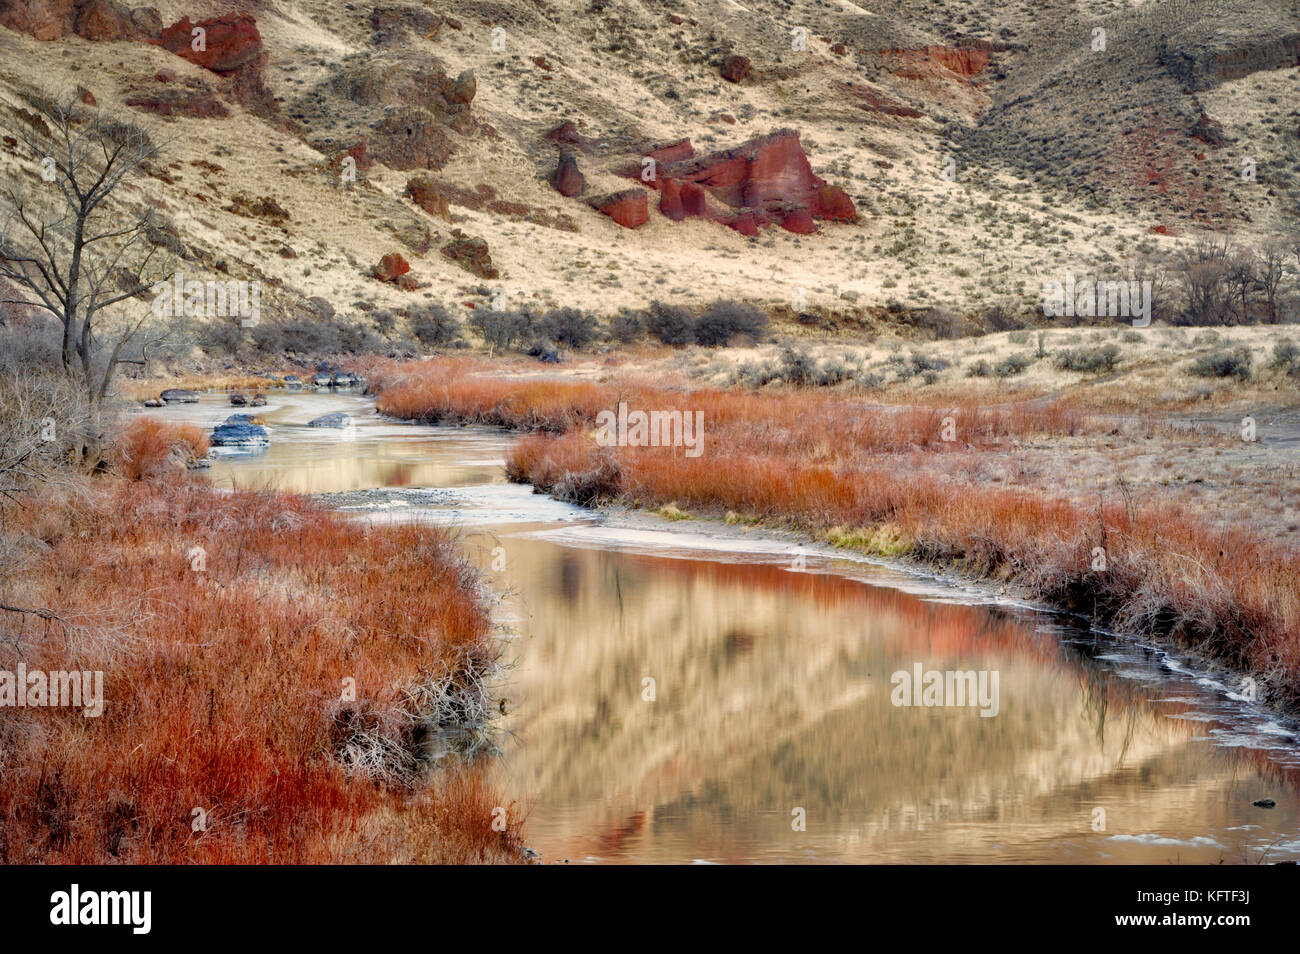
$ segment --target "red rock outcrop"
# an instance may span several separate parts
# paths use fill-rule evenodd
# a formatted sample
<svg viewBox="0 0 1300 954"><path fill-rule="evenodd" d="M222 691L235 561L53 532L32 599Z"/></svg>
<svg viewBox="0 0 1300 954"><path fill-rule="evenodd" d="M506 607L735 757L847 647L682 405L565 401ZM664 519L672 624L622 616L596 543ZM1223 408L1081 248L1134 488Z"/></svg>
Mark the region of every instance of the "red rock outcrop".
<svg viewBox="0 0 1300 954"><path fill-rule="evenodd" d="M158 35L157 15L148 8L130 9L112 0L0 0L0 25L48 41L74 34L91 41L133 39L154 42Z"/></svg>
<svg viewBox="0 0 1300 954"><path fill-rule="evenodd" d="M609 216L621 226L634 229L648 222L648 206L647 193L639 189L629 189L603 196L594 200L593 205L597 210Z"/></svg>
<svg viewBox="0 0 1300 954"><path fill-rule="evenodd" d="M447 221L451 222L451 215L448 197L433 179L427 176L416 176L407 181L407 194L416 204L426 211Z"/></svg>
<svg viewBox="0 0 1300 954"><path fill-rule="evenodd" d="M576 159L572 153L565 153L560 158L558 166L551 178L552 186L565 197L573 197L579 195L585 188L585 178L579 170Z"/></svg>
<svg viewBox="0 0 1300 954"><path fill-rule="evenodd" d="M262 78L267 58L255 20L250 14L231 13L194 23L187 17L162 30L158 42L165 49L230 81L226 93L255 114L267 119L279 120L279 105Z"/></svg>
<svg viewBox="0 0 1300 954"><path fill-rule="evenodd" d="M485 240L467 235L456 228L450 242L440 250L443 255L463 268L485 279L494 279L499 277L499 271L491 260L489 249Z"/></svg>
<svg viewBox="0 0 1300 954"><path fill-rule="evenodd" d="M246 14L227 14L219 17L194 23L187 17L161 31L161 46L194 64L220 74L228 74L256 62L262 54L262 41L253 17ZM202 49L194 49L198 44L194 33L195 29L202 30Z"/></svg>
<svg viewBox="0 0 1300 954"><path fill-rule="evenodd" d="M797 135L793 130L780 130L727 150L696 158L687 140L652 150L647 154L656 159L656 176L646 184L661 191L660 210L665 216L676 221L689 217L707 217L748 235L756 235L761 228L773 224L802 235L816 231L816 220L853 221L857 217L851 198L841 189L815 176ZM629 203L637 190L617 194ZM708 196L724 206L716 210L710 208ZM634 167L628 166L620 172L632 178ZM678 157L661 163L659 156L666 154Z"/></svg>
<svg viewBox="0 0 1300 954"><path fill-rule="evenodd" d="M869 88L850 82L837 82L836 87L856 100L855 105L864 111L906 118L921 118L923 114L921 110L898 102Z"/></svg>

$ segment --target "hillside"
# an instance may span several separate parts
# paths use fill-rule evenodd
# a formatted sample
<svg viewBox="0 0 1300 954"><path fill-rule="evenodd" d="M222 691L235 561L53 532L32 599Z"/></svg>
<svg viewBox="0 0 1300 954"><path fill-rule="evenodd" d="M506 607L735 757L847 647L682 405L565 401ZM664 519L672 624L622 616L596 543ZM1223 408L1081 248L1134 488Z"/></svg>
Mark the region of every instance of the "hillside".
<svg viewBox="0 0 1300 954"><path fill-rule="evenodd" d="M974 313L1000 302L1032 308L1042 281L1070 272L1127 275L1146 257L1170 256L1196 236L1221 229L1258 243L1300 232L1300 4L1284 0L1087 4L1052 0L980 10L968 3L735 2L731 0L471 2L417 5L168 2L131 12L109 0L0 0L0 127L21 131L25 96L78 93L149 128L167 160L122 199L156 204L186 274L263 281L264 312L284 316L319 314L322 299L342 314L428 302L484 306L498 286L512 305L575 306L603 313L653 300L699 303L723 296L786 306L802 288L806 309L862 321L892 302ZM679 222L660 213L661 195L636 175L646 154L667 144L654 170L689 184ZM37 160L9 134L0 155L4 175L39 182ZM373 266L391 252L411 262L406 289L371 276ZM212 30L207 53L189 52L185 17ZM551 182L563 155L571 156L565 191L586 180L579 195L563 196ZM749 180L728 186L738 154L749 156ZM784 130L778 150L758 161L764 138ZM1240 174L1246 157L1254 161L1254 180ZM602 197L629 194L600 212Z"/></svg>

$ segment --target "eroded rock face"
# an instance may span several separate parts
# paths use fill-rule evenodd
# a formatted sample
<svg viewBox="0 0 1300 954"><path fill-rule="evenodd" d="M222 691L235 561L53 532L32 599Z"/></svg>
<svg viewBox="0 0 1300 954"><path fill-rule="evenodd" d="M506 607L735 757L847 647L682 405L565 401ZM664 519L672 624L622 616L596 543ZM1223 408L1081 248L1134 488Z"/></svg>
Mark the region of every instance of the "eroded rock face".
<svg viewBox="0 0 1300 954"><path fill-rule="evenodd" d="M156 10L149 8L130 9L112 0L0 0L0 25L47 41L56 40L73 33L87 40L100 41L131 39L155 41L161 27Z"/></svg>
<svg viewBox="0 0 1300 954"><path fill-rule="evenodd" d="M648 219L648 202L646 193L639 189L629 189L599 197L593 201L593 206L599 211L607 215L621 226L633 229L645 224Z"/></svg>
<svg viewBox="0 0 1300 954"><path fill-rule="evenodd" d="M414 202L428 213L435 215L447 221L451 220L450 206L448 197L435 181L430 176L416 176L407 181L407 193Z"/></svg>
<svg viewBox="0 0 1300 954"><path fill-rule="evenodd" d="M573 197L581 194L585 187L585 178L579 170L575 156L569 152L560 157L559 163L551 179L553 187L565 197Z"/></svg>
<svg viewBox="0 0 1300 954"><path fill-rule="evenodd" d="M1158 52L1158 62L1183 84L1186 92L1208 90L1223 82L1243 77L1258 71L1300 66L1300 31L1278 36L1262 36L1256 39L1242 39L1217 45L1195 45L1171 48L1162 43Z"/></svg>
<svg viewBox="0 0 1300 954"><path fill-rule="evenodd" d="M803 235L816 231L816 220L855 221L857 213L848 194L814 175L796 132L782 129L730 149L700 157L694 156L688 140L649 150L646 155L655 160L655 176L645 184L660 190L660 211L668 218L679 221L688 217L708 217L747 235L756 235L763 226L775 225ZM641 168L628 166L622 173L630 177ZM630 193L618 193L630 207ZM717 201L710 207L709 197Z"/></svg>
<svg viewBox="0 0 1300 954"><path fill-rule="evenodd" d="M258 61L262 54L262 41L253 17L246 14L228 14L194 23L187 17L161 31L161 46L194 64L221 74L228 74ZM195 29L202 30L203 48L196 50Z"/></svg>

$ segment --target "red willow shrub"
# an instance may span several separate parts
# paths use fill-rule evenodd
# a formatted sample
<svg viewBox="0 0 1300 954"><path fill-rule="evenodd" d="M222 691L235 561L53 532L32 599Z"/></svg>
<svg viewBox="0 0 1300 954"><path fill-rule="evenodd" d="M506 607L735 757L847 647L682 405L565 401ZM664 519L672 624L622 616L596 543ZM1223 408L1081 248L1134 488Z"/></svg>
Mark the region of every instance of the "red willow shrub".
<svg viewBox="0 0 1300 954"><path fill-rule="evenodd" d="M209 439L198 426L188 423L170 422L147 416L134 419L120 432L110 450L109 461L115 471L130 480L138 480L160 476L168 469L207 456L209 449Z"/></svg>
<svg viewBox="0 0 1300 954"><path fill-rule="evenodd" d="M175 863L462 862L520 860L520 816L471 769L432 771L419 762L421 738L432 718L416 704L421 688L448 679L470 684L492 668L497 651L475 574L445 534L423 526L361 526L299 497L274 493L222 493L198 481L107 481L65 487L39 507L11 507L5 529L43 542L5 578L5 604L50 608L58 619L1 612L0 668L103 671L104 714L86 719L79 708L0 709L0 863ZM506 831L493 830L494 817L506 818Z"/></svg>

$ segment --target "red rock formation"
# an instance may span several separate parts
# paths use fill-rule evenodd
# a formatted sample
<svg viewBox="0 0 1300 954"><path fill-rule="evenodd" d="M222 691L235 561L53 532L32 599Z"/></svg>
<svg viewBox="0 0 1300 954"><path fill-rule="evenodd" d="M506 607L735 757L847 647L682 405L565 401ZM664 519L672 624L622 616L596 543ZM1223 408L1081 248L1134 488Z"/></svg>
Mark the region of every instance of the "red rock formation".
<svg viewBox="0 0 1300 954"><path fill-rule="evenodd" d="M667 180L662 185L660 193L659 211L666 217L674 221L682 221L686 216L681 198L681 183L676 180Z"/></svg>
<svg viewBox="0 0 1300 954"><path fill-rule="evenodd" d="M161 44L164 48L197 65L221 74L228 74L258 61L262 53L262 41L253 17L246 14L228 14L194 24L187 17L162 31ZM203 49L195 50L195 37L193 32L196 28L203 30Z"/></svg>
<svg viewBox="0 0 1300 954"><path fill-rule="evenodd" d="M585 178L579 170L576 159L572 153L565 153L560 158L558 166L551 178L552 186L565 197L573 197L579 195L585 188Z"/></svg>
<svg viewBox="0 0 1300 954"><path fill-rule="evenodd" d="M158 29L153 29L153 19L146 7L133 11L112 0L0 0L0 25L31 35L40 40L56 40L73 33L87 40L100 41L127 39L155 41Z"/></svg>
<svg viewBox="0 0 1300 954"><path fill-rule="evenodd" d="M492 262L488 246L483 239L470 236L456 229L450 242L440 250L443 255L463 268L485 279L494 279L499 277L499 271Z"/></svg>
<svg viewBox="0 0 1300 954"><path fill-rule="evenodd" d="M123 100L126 106L148 113L166 116L185 116L195 118L223 118L229 116L229 109L209 90L187 86L131 90Z"/></svg>
<svg viewBox="0 0 1300 954"><path fill-rule="evenodd" d="M76 19L75 32L83 38L92 41L109 41L130 38L134 32L130 11L111 0L90 0L81 6Z"/></svg>
<svg viewBox="0 0 1300 954"><path fill-rule="evenodd" d="M607 195L594 200L593 205L599 211L609 216L620 225L629 228L638 228L648 220L648 205L646 192L639 189L630 189Z"/></svg>
<svg viewBox="0 0 1300 954"><path fill-rule="evenodd" d="M730 54L723 58L721 69L721 76L726 80L733 83L740 83L748 74L751 67L751 62L747 57L737 54Z"/></svg>
<svg viewBox="0 0 1300 954"><path fill-rule="evenodd" d="M850 197L839 186L830 186L814 174L795 131L782 130L728 150L697 158L688 139L645 150L644 155L656 160L654 179L641 181L660 192L659 211L676 222L689 217L707 217L749 235L756 235L759 228L774 224L803 235L815 231L815 220L855 221L857 215ZM618 169L619 175L640 180L643 167L639 162ZM710 208L709 195L731 210ZM637 190L617 194L626 202L632 202ZM617 211L633 220L637 215L620 207Z"/></svg>
<svg viewBox="0 0 1300 954"><path fill-rule="evenodd" d="M596 140L582 135L574 121L565 121L546 134L546 139L564 146L575 147L583 152L589 153L595 148Z"/></svg>
<svg viewBox="0 0 1300 954"><path fill-rule="evenodd" d="M925 78L931 64L936 64L949 71L968 78L980 74L991 60L991 50L983 47L955 47L932 45L917 49L896 49L883 51L884 55L901 63L892 70L898 75L910 78Z"/></svg>
<svg viewBox="0 0 1300 954"><path fill-rule="evenodd" d="M432 178L427 176L417 176L410 179L407 184L407 193L413 201L427 212L440 217L447 221L451 221L451 215L448 197Z"/></svg>
<svg viewBox="0 0 1300 954"><path fill-rule="evenodd" d="M400 253L390 253L383 256L380 261L372 270L372 275L381 281L388 282L395 282L399 277L407 274L410 270L410 265Z"/></svg>
<svg viewBox="0 0 1300 954"><path fill-rule="evenodd" d="M755 227L774 223L798 232L812 231L811 219L852 220L857 217L851 200L842 189L828 185L814 174L796 133L789 130L782 130L722 152L668 164L662 171L663 184L674 179L702 190L698 198L693 197L696 210L703 206L703 189L729 207L744 210L745 214L721 219L732 227L749 235L751 222Z"/></svg>

